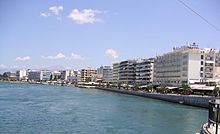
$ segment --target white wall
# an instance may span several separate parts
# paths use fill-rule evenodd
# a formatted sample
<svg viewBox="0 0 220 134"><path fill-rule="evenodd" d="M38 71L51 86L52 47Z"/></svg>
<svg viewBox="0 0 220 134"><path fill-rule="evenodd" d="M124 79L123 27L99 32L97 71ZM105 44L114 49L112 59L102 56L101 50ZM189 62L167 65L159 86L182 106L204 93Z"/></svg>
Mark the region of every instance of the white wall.
<svg viewBox="0 0 220 134"><path fill-rule="evenodd" d="M200 80L200 75L201 59L201 54L197 54L199 53L195 54L189 54L188 69L188 82L190 83L199 82Z"/></svg>

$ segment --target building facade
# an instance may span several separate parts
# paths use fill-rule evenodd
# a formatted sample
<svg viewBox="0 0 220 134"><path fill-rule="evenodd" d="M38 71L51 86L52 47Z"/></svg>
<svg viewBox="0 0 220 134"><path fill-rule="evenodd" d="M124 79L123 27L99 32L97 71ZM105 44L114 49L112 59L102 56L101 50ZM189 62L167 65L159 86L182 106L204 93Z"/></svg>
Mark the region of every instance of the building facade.
<svg viewBox="0 0 220 134"><path fill-rule="evenodd" d="M112 80L110 80L114 83L118 83L119 79L119 73L120 67L120 63L113 63L112 77Z"/></svg>
<svg viewBox="0 0 220 134"><path fill-rule="evenodd" d="M52 72L48 70L41 70L40 73L41 73L40 76L40 80L43 81L47 81L52 80Z"/></svg>
<svg viewBox="0 0 220 134"><path fill-rule="evenodd" d="M7 77L13 80L17 80L17 77L16 72L4 72L3 75L5 77Z"/></svg>
<svg viewBox="0 0 220 134"><path fill-rule="evenodd" d="M60 70L61 76L61 80L67 81L69 76L71 76L71 70L62 70L61 72Z"/></svg>
<svg viewBox="0 0 220 134"><path fill-rule="evenodd" d="M152 84L153 80L153 71L154 59L152 58L148 59L139 59L136 61L135 72L135 83L139 85L147 85Z"/></svg>
<svg viewBox="0 0 220 134"><path fill-rule="evenodd" d="M101 67L97 69L97 75L101 80L103 82L111 82L112 78L112 70L111 66L101 66Z"/></svg>
<svg viewBox="0 0 220 134"><path fill-rule="evenodd" d="M157 85L163 85L180 86L183 84L192 84L196 82L206 82L214 77L215 62L217 51L218 50L212 49L201 49L194 43L191 45L183 46L180 48L175 48L172 52L165 54L161 56L157 56L154 62L154 76L153 83Z"/></svg>
<svg viewBox="0 0 220 134"><path fill-rule="evenodd" d="M97 74L97 70L93 69L89 67L88 68L82 69L81 72L81 78L82 82L95 82L96 80Z"/></svg>
<svg viewBox="0 0 220 134"><path fill-rule="evenodd" d="M52 74L52 80L56 80L54 81L59 80L61 79L61 72L59 71L53 71Z"/></svg>
<svg viewBox="0 0 220 134"><path fill-rule="evenodd" d="M128 60L120 62L119 71L119 83L126 84L134 84L135 82L135 69L136 61L134 60Z"/></svg>
<svg viewBox="0 0 220 134"><path fill-rule="evenodd" d="M81 78L81 72L77 70L71 70L69 71L70 75L67 77L67 81L71 83L77 84L77 83L82 81Z"/></svg>
<svg viewBox="0 0 220 134"><path fill-rule="evenodd" d="M41 72L40 71L36 71L32 70L28 72L28 80L39 81L41 80Z"/></svg>
<svg viewBox="0 0 220 134"><path fill-rule="evenodd" d="M22 80L27 80L28 79L27 74L27 70L24 69L16 71L16 73L17 79L21 81Z"/></svg>
<svg viewBox="0 0 220 134"><path fill-rule="evenodd" d="M215 65L215 72L214 77L218 79L219 77L220 79L220 52L218 52L217 54L216 52Z"/></svg>

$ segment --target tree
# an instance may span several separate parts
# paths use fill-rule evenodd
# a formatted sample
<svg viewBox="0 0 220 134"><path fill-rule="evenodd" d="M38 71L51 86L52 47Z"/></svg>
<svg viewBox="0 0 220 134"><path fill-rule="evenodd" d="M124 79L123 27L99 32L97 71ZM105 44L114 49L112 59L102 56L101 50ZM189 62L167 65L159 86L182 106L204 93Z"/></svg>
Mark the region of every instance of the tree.
<svg viewBox="0 0 220 134"><path fill-rule="evenodd" d="M147 86L145 90L148 92L153 90L153 86Z"/></svg>
<svg viewBox="0 0 220 134"><path fill-rule="evenodd" d="M89 82L91 82L91 77L87 77L85 81L88 83Z"/></svg>
<svg viewBox="0 0 220 134"><path fill-rule="evenodd" d="M128 90L129 86L130 85L126 84L125 88Z"/></svg>
<svg viewBox="0 0 220 134"><path fill-rule="evenodd" d="M168 89L166 86L162 86L162 88L160 89L162 93L166 93Z"/></svg>
<svg viewBox="0 0 220 134"><path fill-rule="evenodd" d="M167 89L168 90L166 86L162 86L157 88L157 92L162 93L166 93Z"/></svg>
<svg viewBox="0 0 220 134"><path fill-rule="evenodd" d="M110 83L108 82L107 81L106 87L109 88L110 87Z"/></svg>
<svg viewBox="0 0 220 134"><path fill-rule="evenodd" d="M188 95L192 93L192 91L188 85L186 84L182 84L181 89L182 87L183 94Z"/></svg>
<svg viewBox="0 0 220 134"><path fill-rule="evenodd" d="M138 84L136 82L134 85L134 89L136 92L139 88Z"/></svg>
<svg viewBox="0 0 220 134"><path fill-rule="evenodd" d="M117 83L119 84L117 86L119 90L121 87L121 83Z"/></svg>
<svg viewBox="0 0 220 134"><path fill-rule="evenodd" d="M214 88L213 93L215 97L219 96L219 87L215 87L215 90Z"/></svg>

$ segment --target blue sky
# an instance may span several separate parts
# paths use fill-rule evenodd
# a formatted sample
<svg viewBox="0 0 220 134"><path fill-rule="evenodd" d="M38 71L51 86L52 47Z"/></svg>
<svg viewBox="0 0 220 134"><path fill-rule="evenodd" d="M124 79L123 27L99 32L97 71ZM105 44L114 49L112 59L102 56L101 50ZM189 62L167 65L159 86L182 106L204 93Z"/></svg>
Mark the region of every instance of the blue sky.
<svg viewBox="0 0 220 134"><path fill-rule="evenodd" d="M108 1L98 0L34 0L0 0L0 47L1 51L0 56L0 70L23 68L41 68L57 66L61 66L68 68L78 69L89 66L96 68L102 65L111 65L112 62L143 57L149 58L167 52L172 51L173 46L180 46L190 42L195 42L201 47L212 47L220 50L220 32L213 28L200 18L176 0L137 0L112 0ZM219 28L220 26L220 0L182 0L193 9Z"/></svg>

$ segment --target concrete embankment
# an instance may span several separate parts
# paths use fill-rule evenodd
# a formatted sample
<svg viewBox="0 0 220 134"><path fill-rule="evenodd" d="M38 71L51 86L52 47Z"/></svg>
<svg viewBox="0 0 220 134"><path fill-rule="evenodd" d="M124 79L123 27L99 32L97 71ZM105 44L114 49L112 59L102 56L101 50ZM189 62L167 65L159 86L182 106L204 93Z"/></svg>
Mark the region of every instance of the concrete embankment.
<svg viewBox="0 0 220 134"><path fill-rule="evenodd" d="M213 98L214 97L208 96L204 96L190 95L186 95L170 94L166 94L152 93L148 93L139 91L127 90L119 89L105 88L101 87L97 87L95 88L107 91L116 92L126 94L134 95L138 96L151 98L154 99L162 100L171 102L184 104L187 105L195 106L197 107L208 108L209 104L209 100Z"/></svg>

